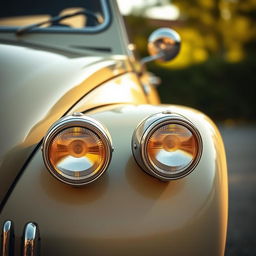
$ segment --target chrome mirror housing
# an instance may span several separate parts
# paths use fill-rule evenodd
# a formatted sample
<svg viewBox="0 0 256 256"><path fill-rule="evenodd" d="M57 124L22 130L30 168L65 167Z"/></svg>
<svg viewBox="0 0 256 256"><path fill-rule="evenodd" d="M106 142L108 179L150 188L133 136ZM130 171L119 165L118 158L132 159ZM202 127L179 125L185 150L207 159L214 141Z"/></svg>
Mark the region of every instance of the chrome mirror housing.
<svg viewBox="0 0 256 256"><path fill-rule="evenodd" d="M143 59L142 60L143 63L146 63L152 61L152 60L169 61L176 57L180 50L181 40L179 34L175 31L169 28L161 28L156 30L149 36L148 43L148 49L150 56Z"/></svg>

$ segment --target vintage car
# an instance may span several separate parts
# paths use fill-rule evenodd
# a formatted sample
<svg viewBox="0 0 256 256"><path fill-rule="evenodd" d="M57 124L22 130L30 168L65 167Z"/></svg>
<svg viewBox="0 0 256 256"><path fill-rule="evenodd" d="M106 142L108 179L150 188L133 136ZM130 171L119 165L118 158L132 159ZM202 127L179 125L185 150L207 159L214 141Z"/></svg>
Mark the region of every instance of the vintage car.
<svg viewBox="0 0 256 256"><path fill-rule="evenodd" d="M0 25L1 99L0 196L1 208L0 221L2 229L1 246L2 255L176 255L223 255L225 248L227 221L227 174L225 152L221 136L214 123L202 113L188 107L173 105L161 105L155 87L156 79L146 71L145 65L150 60L168 61L176 56L180 47L180 36L171 29L166 28L153 31L148 44L150 56L139 61L133 53L133 45L129 44L123 21L115 1L108 0L40 1L27 1L6 1L1 9Z"/></svg>

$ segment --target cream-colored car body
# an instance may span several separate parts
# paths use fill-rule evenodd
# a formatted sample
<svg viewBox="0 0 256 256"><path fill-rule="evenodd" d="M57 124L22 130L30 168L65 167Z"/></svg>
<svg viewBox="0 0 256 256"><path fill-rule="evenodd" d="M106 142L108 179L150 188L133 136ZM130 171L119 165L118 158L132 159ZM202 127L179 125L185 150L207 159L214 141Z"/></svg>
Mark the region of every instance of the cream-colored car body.
<svg viewBox="0 0 256 256"><path fill-rule="evenodd" d="M39 225L41 236L41 255L213 255L224 255L227 221L227 172L224 146L218 130L211 120L200 112L183 106L167 105L160 105L157 93L148 81L146 74L139 76L134 67L134 59L127 47L127 39L114 3L109 1L112 14L116 13L107 29L95 35L29 33L18 39L12 32L0 32L1 91L0 95L1 113L0 181L0 195L1 205L0 224L9 219L13 221L15 228L15 253L20 254L22 233L25 224L31 220ZM54 179L47 170L44 164L40 148L42 140L48 129L54 122L63 116L75 112L82 112L95 118L107 127L112 137L114 150L111 162L105 174L97 181L81 188L74 188ZM202 157L194 171L184 178L168 182L161 182L142 171L133 158L131 147L132 134L140 121L152 114L167 110L183 115L195 125L201 134L203 145ZM102 40L113 46L112 54L103 54L96 51L74 49L67 46L74 41L85 45L96 42L100 48Z"/></svg>

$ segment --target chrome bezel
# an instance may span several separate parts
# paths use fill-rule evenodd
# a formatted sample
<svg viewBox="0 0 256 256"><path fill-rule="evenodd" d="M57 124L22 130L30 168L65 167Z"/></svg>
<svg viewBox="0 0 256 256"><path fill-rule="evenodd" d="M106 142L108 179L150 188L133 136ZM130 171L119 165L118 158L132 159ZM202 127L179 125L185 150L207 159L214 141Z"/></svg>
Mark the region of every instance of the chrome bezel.
<svg viewBox="0 0 256 256"><path fill-rule="evenodd" d="M133 135L132 142L132 149L135 159L142 169L151 175L163 181L167 181L182 178L186 176L193 171L199 162L202 154L203 145L201 136L197 128L188 119L183 116L177 114L171 113L168 111L155 114L143 120L138 126L135 130ZM149 139L154 132L161 127L168 124L178 124L183 126L187 128L195 136L197 143L198 147L197 154L195 158L190 165L181 169L181 170L170 173L163 169L155 165L153 165L149 159L146 148Z"/></svg>
<svg viewBox="0 0 256 256"><path fill-rule="evenodd" d="M81 114L76 113L72 115L62 118L52 125L44 138L43 143L42 149L43 157L45 164L50 173L56 178L62 182L66 184L76 186L80 186L88 184L98 179L106 170L110 162L112 155L112 151L113 151L111 138L109 133L107 129L100 123L96 120L88 116ZM62 175L51 163L49 157L49 147L51 142L55 136L64 130L72 127L79 127L86 128L90 130L98 136L101 140L106 150L106 156L102 167L96 174L85 177L79 178L74 175L73 177L66 175Z"/></svg>

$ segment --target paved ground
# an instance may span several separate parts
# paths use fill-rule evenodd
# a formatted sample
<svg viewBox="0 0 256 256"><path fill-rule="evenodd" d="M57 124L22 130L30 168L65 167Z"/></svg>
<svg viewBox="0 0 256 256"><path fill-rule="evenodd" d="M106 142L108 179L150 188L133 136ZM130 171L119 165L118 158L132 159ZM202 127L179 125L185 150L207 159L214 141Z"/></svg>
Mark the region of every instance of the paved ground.
<svg viewBox="0 0 256 256"><path fill-rule="evenodd" d="M229 219L227 243L226 252L225 256L233 256L256 255L256 126L242 126L228 127L220 126L220 130L223 136L227 154L229 174Z"/></svg>

